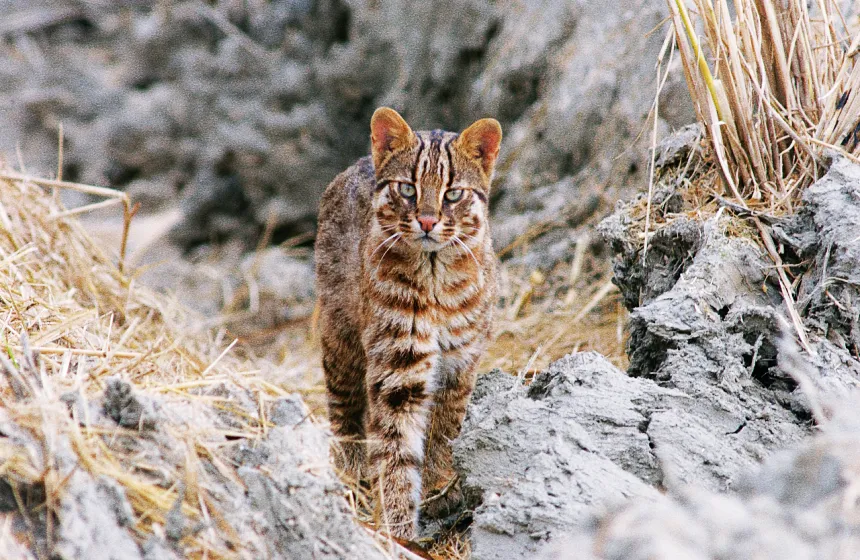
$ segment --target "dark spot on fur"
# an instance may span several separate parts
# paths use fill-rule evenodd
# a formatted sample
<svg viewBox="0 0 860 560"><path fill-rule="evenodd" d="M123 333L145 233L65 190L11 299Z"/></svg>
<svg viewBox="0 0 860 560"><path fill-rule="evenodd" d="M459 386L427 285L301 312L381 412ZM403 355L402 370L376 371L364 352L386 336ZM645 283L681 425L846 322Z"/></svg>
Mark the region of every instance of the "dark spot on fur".
<svg viewBox="0 0 860 560"><path fill-rule="evenodd" d="M411 347L406 350L393 350L389 364L394 370L403 369L408 369L422 362L428 358L431 354L424 352L417 352Z"/></svg>
<svg viewBox="0 0 860 560"><path fill-rule="evenodd" d="M422 382L417 382L413 384L401 386L385 393L383 398L387 404L393 411L398 412L408 407L419 404L425 399L425 384Z"/></svg>
<svg viewBox="0 0 860 560"><path fill-rule="evenodd" d="M379 381L373 384L368 388L369 395L374 401L380 393L382 388L383 382Z"/></svg>

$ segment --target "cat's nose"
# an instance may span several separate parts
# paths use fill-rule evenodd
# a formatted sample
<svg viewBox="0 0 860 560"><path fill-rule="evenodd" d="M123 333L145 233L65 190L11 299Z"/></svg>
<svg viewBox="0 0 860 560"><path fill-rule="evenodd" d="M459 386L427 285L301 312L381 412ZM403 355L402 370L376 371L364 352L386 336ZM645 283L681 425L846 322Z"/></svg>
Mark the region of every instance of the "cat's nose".
<svg viewBox="0 0 860 560"><path fill-rule="evenodd" d="M426 233L428 233L432 231L434 227L439 221L436 217L430 216L420 216L416 219L419 223L422 230Z"/></svg>

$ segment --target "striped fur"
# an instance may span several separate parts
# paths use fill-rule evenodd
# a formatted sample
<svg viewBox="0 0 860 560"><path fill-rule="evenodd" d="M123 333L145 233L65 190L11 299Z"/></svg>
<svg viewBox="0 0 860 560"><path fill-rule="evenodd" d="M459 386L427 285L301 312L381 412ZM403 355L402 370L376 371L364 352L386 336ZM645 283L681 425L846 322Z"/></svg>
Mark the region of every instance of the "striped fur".
<svg viewBox="0 0 860 560"><path fill-rule="evenodd" d="M460 134L439 131L414 133L395 111L382 107L371 120L372 158L364 158L336 178L325 192L321 203L316 251L321 336L330 421L338 442L334 451L336 465L352 480L370 479L381 523L396 537L411 538L415 531L418 504L423 496L445 484L451 475L451 440L458 434L475 379L475 368L488 341L496 295L496 263L489 232L488 201L491 175L502 135L497 121L483 118ZM451 491L444 499L433 500L431 514L441 513L459 497Z"/></svg>

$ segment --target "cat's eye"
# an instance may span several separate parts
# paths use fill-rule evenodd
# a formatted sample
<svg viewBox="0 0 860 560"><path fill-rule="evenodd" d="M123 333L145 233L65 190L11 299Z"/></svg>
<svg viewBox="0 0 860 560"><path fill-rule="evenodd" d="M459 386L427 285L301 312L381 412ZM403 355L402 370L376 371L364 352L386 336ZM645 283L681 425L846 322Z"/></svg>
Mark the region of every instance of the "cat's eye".
<svg viewBox="0 0 860 560"><path fill-rule="evenodd" d="M462 198L463 194L463 189L452 189L445 192L444 199L449 202L456 202Z"/></svg>
<svg viewBox="0 0 860 560"><path fill-rule="evenodd" d="M416 189L414 185L407 183L399 183L399 192L403 197L410 198L416 195Z"/></svg>

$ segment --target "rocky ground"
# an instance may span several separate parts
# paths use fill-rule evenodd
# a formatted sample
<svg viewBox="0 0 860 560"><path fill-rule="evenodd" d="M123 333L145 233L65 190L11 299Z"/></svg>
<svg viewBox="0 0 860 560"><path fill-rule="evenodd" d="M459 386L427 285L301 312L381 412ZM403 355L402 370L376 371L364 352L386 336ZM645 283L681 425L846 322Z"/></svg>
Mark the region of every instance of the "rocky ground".
<svg viewBox="0 0 860 560"><path fill-rule="evenodd" d="M804 192L803 210L771 226L783 243L783 251L801 261L802 308L812 356L799 350L767 254L753 239L725 232L737 219L722 211L702 222L666 205L661 212L669 223L654 234L647 258L643 258L635 201L621 206L599 229L616 253L615 277L631 309L628 372L621 372L596 353L576 353L556 362L527 386L498 371L480 378L455 455L473 511L472 550L474 559L555 558L853 558L860 550L856 436L860 362L855 339L860 312L858 284L852 278L860 268L860 166L837 157L826 175ZM681 182L661 184L666 201L681 194ZM827 292L839 303L824 303Z"/></svg>
<svg viewBox="0 0 860 560"><path fill-rule="evenodd" d="M655 68L665 37L663 0L612 3L552 0L537 2L314 0L262 2L0 2L0 151L33 173L55 174L57 128L63 123L63 178L123 189L141 204L132 256L149 287L173 292L207 318L196 326L222 325L242 336L279 329L312 313L312 237L317 199L330 178L366 151L368 118L377 105L394 105L417 127L460 128L484 114L498 117L506 133L492 200L495 240L506 271L567 270L577 251L612 263L613 278L629 316L626 372L595 352L571 353L533 376L526 363L481 376L455 455L467 502L453 518L424 527L428 535L468 520L473 559L560 558L856 558L860 553L857 388L860 376L860 166L834 155L826 175L805 191L799 212L763 223L797 282L797 305L805 335L789 319L773 262L749 217L727 203L690 211L689 180L702 161L702 133L695 125L680 68L673 68L660 94L659 148L651 230L642 228L649 166L647 118L657 91ZM145 540L134 527L135 504L116 488L118 477L93 477L60 437L56 461L69 484L57 510L57 557L173 559L195 554L190 537L208 539L244 558L381 558L407 553L376 539L357 522L326 459L327 436L297 395L269 400L229 382L180 397L149 393L115 378L87 401L66 393L52 401L97 429L135 428L139 435L119 438L122 451L152 468L152 484L180 496L162 526ZM225 431L258 416L271 422L264 435L216 439L226 450L197 464L208 493L229 518L190 521L182 506L187 478L164 474L189 469L182 436L191 427ZM45 467L39 441L12 417L0 419L6 445ZM32 541L30 551L0 537L0 556L25 559L42 552L45 542ZM0 493L0 514L17 511L18 497L4 478ZM42 512L28 520L41 535L50 524ZM44 498L44 486L29 481L32 500ZM230 412L202 403L219 398L231 403ZM277 366L252 364L269 373Z"/></svg>

